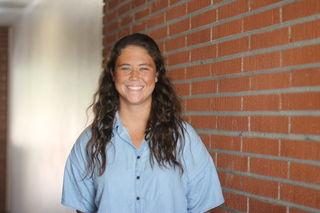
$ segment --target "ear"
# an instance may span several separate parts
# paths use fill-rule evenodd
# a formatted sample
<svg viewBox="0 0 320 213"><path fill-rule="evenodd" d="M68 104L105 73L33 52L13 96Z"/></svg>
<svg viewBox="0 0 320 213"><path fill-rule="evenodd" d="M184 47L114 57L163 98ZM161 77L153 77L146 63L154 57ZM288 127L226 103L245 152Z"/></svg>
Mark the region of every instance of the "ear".
<svg viewBox="0 0 320 213"><path fill-rule="evenodd" d="M155 78L155 83L159 82L158 81L158 73L157 71Z"/></svg>

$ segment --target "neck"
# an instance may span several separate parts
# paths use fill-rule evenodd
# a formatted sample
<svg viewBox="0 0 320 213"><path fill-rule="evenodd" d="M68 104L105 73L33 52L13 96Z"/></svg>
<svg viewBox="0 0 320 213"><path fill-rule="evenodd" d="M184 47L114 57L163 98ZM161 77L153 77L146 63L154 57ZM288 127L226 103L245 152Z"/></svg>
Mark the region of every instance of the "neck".
<svg viewBox="0 0 320 213"><path fill-rule="evenodd" d="M151 104L150 104L143 106L125 106L122 104L120 104L119 111L119 115L124 125L127 126L146 127L149 116L151 109Z"/></svg>

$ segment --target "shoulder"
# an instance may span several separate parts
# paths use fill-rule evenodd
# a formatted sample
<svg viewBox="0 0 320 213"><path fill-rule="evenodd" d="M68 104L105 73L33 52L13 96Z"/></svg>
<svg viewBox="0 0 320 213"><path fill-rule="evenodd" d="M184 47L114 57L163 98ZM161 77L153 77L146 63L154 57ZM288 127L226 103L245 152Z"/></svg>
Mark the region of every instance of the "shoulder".
<svg viewBox="0 0 320 213"><path fill-rule="evenodd" d="M200 137L196 131L192 126L192 125L187 122L184 121L182 124L183 128L183 134L184 144L187 148L188 147L194 148L199 146L202 147L203 145L203 144Z"/></svg>
<svg viewBox="0 0 320 213"><path fill-rule="evenodd" d="M88 127L82 131L82 132L78 137L72 148L70 155L71 158L78 158L81 156L85 156L87 143L89 142L92 136L91 132L91 128L90 126Z"/></svg>
<svg viewBox="0 0 320 213"><path fill-rule="evenodd" d="M190 162L201 162L203 163L209 160L209 154L207 150L200 137L196 131L189 123L185 122L183 122L184 135L181 140L184 140L183 157L185 162L189 165L193 163Z"/></svg>

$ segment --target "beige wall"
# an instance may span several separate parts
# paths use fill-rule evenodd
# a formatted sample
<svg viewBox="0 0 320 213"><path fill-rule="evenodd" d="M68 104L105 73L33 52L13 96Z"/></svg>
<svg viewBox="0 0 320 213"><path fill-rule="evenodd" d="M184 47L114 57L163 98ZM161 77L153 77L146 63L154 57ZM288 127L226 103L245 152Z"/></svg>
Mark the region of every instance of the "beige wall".
<svg viewBox="0 0 320 213"><path fill-rule="evenodd" d="M97 86L98 76L101 70L102 52L102 0L97 0L42 0L27 8L22 17L11 27L10 58L9 102L8 163L8 210L12 213L73 212L61 206L60 201L64 164L67 156L75 140L86 124L86 118L85 111L91 100L91 96Z"/></svg>

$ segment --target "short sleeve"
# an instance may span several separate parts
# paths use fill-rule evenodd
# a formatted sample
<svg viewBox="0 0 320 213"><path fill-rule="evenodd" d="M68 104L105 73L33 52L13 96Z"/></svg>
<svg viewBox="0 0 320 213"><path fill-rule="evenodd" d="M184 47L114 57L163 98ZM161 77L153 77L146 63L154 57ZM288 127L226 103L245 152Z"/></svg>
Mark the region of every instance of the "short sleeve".
<svg viewBox="0 0 320 213"><path fill-rule="evenodd" d="M187 125L185 137L184 159L186 174L187 172L187 191L188 213L200 213L205 212L222 204L223 204L224 200L219 180L215 166L211 157L203 143L198 135L195 131L191 126Z"/></svg>
<svg viewBox="0 0 320 213"><path fill-rule="evenodd" d="M73 208L73 209L88 213L89 212L95 212L96 208L94 203L95 195L95 189L92 178L90 176L86 176L86 153L85 149L86 145L90 138L89 130L87 129L80 135L73 147L67 159L65 167L63 185L61 203L66 206Z"/></svg>

